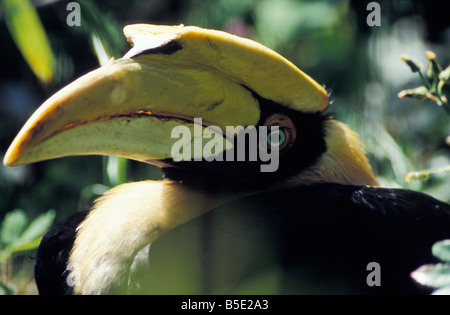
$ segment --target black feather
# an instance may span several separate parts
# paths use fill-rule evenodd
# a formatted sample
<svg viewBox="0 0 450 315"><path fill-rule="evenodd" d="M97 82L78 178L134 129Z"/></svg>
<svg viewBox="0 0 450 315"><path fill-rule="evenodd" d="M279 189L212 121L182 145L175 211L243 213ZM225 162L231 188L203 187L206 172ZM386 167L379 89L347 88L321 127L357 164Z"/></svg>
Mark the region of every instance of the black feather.
<svg viewBox="0 0 450 315"><path fill-rule="evenodd" d="M68 258L73 247L76 234L76 229L80 223L84 220L88 212L77 212L54 226L46 233L42 240L38 249L35 264L35 279L38 289L40 295L52 295L73 294L73 288L67 284L67 278L68 274L67 270Z"/></svg>
<svg viewBox="0 0 450 315"><path fill-rule="evenodd" d="M288 294L307 293L406 294L429 293L428 289L419 286L410 278L410 273L423 264L435 262L430 250L434 242L450 237L450 206L427 195L407 190L378 188L332 184L318 184L262 193L232 202L213 210L198 218L176 228L150 245L148 262L142 254L139 263L135 264L130 273L131 285L124 293L187 294L238 293L249 280L275 274L278 280L275 286L269 285L257 288L257 293L277 293ZM85 213L77 213L50 230L44 238L39 249L36 262L36 279L40 294L70 294L73 290L67 285L66 262L73 243L76 227L85 218ZM381 286L368 286L366 279L369 272L366 266L371 262L377 262L381 268Z"/></svg>
<svg viewBox="0 0 450 315"><path fill-rule="evenodd" d="M188 294L234 292L240 288L243 282L269 271L277 270L281 280L277 287L259 288L259 293L321 293L404 294L427 293L427 289L418 286L410 277L410 273L423 264L433 262L431 247L434 242L450 237L450 206L422 193L398 189L388 189L332 184L320 184L257 195L225 205L177 228L151 245L149 257L153 282L146 288L152 293L177 293ZM381 269L381 286L368 286L366 279L369 273L366 266L371 262L377 262ZM197 284L191 285L195 279Z"/></svg>

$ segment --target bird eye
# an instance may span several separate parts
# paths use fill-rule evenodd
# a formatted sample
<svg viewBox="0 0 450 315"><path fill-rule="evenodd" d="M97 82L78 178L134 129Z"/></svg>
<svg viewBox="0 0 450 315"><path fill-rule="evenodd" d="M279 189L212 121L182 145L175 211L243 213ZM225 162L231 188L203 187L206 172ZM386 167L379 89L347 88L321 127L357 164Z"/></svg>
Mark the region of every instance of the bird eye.
<svg viewBox="0 0 450 315"><path fill-rule="evenodd" d="M264 125L268 126L267 142L267 146L273 148L277 147L281 153L290 148L294 143L296 139L296 129L294 124L290 118L283 114L277 113L273 114L266 119Z"/></svg>
<svg viewBox="0 0 450 315"><path fill-rule="evenodd" d="M289 130L286 130L286 128L272 128L274 127L270 128L276 130L269 130L269 132L267 138L267 142L268 146L277 147L281 150L282 149L284 148L287 143L289 143L290 133L289 135Z"/></svg>

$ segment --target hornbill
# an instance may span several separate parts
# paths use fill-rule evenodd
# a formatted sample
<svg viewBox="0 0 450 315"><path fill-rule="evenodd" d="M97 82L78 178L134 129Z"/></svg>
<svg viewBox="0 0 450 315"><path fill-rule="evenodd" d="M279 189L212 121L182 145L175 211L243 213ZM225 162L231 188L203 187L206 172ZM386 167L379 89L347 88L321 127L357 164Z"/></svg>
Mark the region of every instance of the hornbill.
<svg viewBox="0 0 450 315"><path fill-rule="evenodd" d="M328 97L324 88L279 54L253 41L218 31L189 26L163 26L137 24L126 26L123 31L133 47L125 56L83 76L53 95L31 117L14 140L4 159L5 165L13 166L73 155L114 155L156 165L166 174L163 180L128 183L117 186L98 199L88 213L78 213L52 228L43 238L36 257L36 281L41 294L184 293L188 294L219 293L426 293L411 280L410 273L422 264L432 262L431 247L434 242L450 237L450 206L427 195L409 190L382 188L373 173L357 135L346 125L323 113L328 104ZM377 284L371 285L369 268L375 262L379 267ZM269 152L277 162L270 171L263 171ZM180 145L179 132L190 131Z"/></svg>

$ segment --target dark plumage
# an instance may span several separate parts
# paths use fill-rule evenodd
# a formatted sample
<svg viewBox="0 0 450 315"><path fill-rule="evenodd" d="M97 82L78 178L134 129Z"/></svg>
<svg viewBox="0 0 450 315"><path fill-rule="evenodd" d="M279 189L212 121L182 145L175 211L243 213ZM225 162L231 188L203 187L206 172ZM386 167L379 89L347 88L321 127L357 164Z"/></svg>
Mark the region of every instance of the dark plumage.
<svg viewBox="0 0 450 315"><path fill-rule="evenodd" d="M72 294L72 287L67 285L67 274L66 270L68 262L69 254L72 249L76 234L76 228L85 218L88 212L77 212L51 228L45 235L42 240L38 250L35 262L35 278L39 293L43 295Z"/></svg>
<svg viewBox="0 0 450 315"><path fill-rule="evenodd" d="M421 287L410 278L410 272L423 264L434 262L430 249L434 242L450 237L450 206L424 194L400 189L390 189L332 184L318 184L263 193L232 202L178 227L150 245L149 258L139 257L138 267L133 269L130 275L133 284L126 292L116 291L112 293L194 294L239 292L245 282L272 273L281 273L281 282L273 286L259 287L257 292L294 294L301 293L412 294L429 292L427 288ZM40 293L47 294L71 294L71 288L67 286L65 270L68 251L73 242L74 228L84 217L84 213L79 213L55 227L46 235L38 252L36 270ZM371 262L378 262L381 268L381 286L368 286L366 280L368 274L367 265ZM57 256L48 256L49 252L58 252ZM51 274L43 274L46 270L52 270Z"/></svg>
<svg viewBox="0 0 450 315"><path fill-rule="evenodd" d="M267 192L236 201L214 210L195 220L178 227L151 245L150 254L151 273L159 280L152 287L152 293L217 293L224 289L238 289L244 281L263 272L277 270L283 274L282 281L276 287L258 288L263 293L301 293L382 293L399 294L426 293L427 289L418 286L409 276L411 271L423 264L433 262L431 247L434 242L450 237L450 206L424 194L400 189L389 189L333 184L317 184L278 191ZM366 269L369 262L378 262L381 268L381 287L369 287L365 280L369 273ZM193 288L188 285L194 278L201 282L199 286Z"/></svg>

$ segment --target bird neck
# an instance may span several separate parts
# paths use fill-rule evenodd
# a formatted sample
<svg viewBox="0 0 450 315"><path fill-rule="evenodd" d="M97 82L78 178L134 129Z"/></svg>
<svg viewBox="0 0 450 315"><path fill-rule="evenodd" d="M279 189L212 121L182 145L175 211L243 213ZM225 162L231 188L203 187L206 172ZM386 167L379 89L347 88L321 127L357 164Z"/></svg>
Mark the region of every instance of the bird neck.
<svg viewBox="0 0 450 315"><path fill-rule="evenodd" d="M120 185L108 191L105 195L97 200L95 205L83 223L78 227L77 236L69 261L72 267L71 276L75 283L74 294L98 294L113 293L110 288L116 288L128 282L128 269L138 251L173 228L190 220L226 202L240 197L238 195L224 194L209 194L191 189L180 184L167 181L143 181Z"/></svg>
<svg viewBox="0 0 450 315"><path fill-rule="evenodd" d="M358 135L346 125L333 119L329 119L324 122L324 134L326 146L326 151L320 156L315 164L302 172L298 175L288 180L288 185L310 185L316 183L336 183L348 185L357 185L380 186L372 170Z"/></svg>
<svg viewBox="0 0 450 315"><path fill-rule="evenodd" d="M77 237L69 261L72 268L71 276L76 294L99 294L112 293L111 288L120 288L128 283L129 267L139 250L175 227L191 220L223 204L255 192L248 191L241 193L229 190L219 191L208 191L192 188L177 182L165 181L143 181L120 185L112 189L96 201L95 205L85 220L77 229ZM295 186L326 182L353 185L379 186L356 133L342 123L330 119L324 121L324 130L326 149L314 165L285 181L283 185Z"/></svg>

